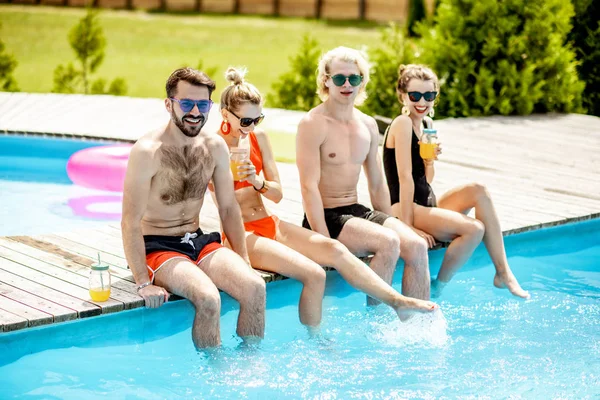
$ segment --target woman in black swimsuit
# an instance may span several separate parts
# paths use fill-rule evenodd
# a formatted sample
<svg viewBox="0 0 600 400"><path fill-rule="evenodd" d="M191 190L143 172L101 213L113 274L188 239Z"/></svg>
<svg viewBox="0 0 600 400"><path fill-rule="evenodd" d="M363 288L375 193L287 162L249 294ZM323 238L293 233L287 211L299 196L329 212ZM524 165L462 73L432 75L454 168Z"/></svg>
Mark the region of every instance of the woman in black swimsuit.
<svg viewBox="0 0 600 400"><path fill-rule="evenodd" d="M431 248L437 241L450 242L436 279L432 279L432 296L439 296L443 288L456 272L469 258L482 239L494 264L496 271L493 283L497 288L508 288L511 293L519 297L528 298L529 294L520 287L508 264L500 225L490 196L484 185L474 183L457 187L446 193L437 201L430 184L434 177L434 163L441 151L441 147L437 147L435 159L423 160L419 153L419 143L422 136L424 127L432 128L432 119L426 115L433 115L434 102L439 92L439 85L437 77L430 69L423 65L400 65L396 90L400 102L403 106L401 115L394 119L384 138L383 158L384 168L390 192L393 214L426 240ZM475 218L468 217L469 210L475 208Z"/></svg>

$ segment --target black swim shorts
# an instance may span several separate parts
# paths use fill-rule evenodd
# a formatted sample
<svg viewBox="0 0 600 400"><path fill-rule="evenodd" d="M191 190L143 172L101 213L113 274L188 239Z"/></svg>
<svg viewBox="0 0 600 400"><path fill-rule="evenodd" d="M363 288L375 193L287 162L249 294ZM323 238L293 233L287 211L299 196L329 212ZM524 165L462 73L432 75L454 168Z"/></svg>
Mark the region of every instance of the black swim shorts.
<svg viewBox="0 0 600 400"><path fill-rule="evenodd" d="M372 210L360 204L353 204L346 206L338 207L334 208L324 209L324 215L326 224L331 238L336 239L339 235L345 223L352 218L360 218L382 225L390 216L382 212ZM305 214L302 225L304 228L311 229Z"/></svg>

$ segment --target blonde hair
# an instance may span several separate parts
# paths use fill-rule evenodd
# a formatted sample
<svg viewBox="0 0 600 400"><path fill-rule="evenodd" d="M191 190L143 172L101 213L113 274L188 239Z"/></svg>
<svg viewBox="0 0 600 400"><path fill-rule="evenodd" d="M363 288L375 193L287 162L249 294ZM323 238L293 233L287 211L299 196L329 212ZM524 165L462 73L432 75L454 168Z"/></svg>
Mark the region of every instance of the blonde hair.
<svg viewBox="0 0 600 400"><path fill-rule="evenodd" d="M326 81L330 75L330 68L333 61L337 60L356 64L363 79L357 97L355 101L355 105L361 105L367 97L366 86L370 79L369 64L364 54L356 49L341 46L331 50L323 55L320 60L318 65L317 84L317 93L319 97L323 102L327 100L329 96L329 89L326 85Z"/></svg>
<svg viewBox="0 0 600 400"><path fill-rule="evenodd" d="M425 81L433 81L434 89L439 92L439 83L437 75L428 67L424 65L414 64L410 64L406 65L400 65L398 71L398 79L396 87L396 93L401 104L402 102L402 95L407 93L408 84L413 79L417 79Z"/></svg>
<svg viewBox="0 0 600 400"><path fill-rule="evenodd" d="M225 78L231 84L221 92L220 104L221 109L225 108L229 110L237 111L242 104L249 103L255 105L260 105L262 102L262 96L255 86L245 81L244 78L247 72L246 68L237 69L229 66L225 74Z"/></svg>

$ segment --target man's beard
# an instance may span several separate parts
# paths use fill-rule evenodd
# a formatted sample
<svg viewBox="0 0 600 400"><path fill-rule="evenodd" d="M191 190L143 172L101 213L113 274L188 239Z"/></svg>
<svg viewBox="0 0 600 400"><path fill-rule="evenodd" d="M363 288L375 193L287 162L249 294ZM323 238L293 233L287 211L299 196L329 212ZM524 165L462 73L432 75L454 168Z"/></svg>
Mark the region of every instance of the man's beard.
<svg viewBox="0 0 600 400"><path fill-rule="evenodd" d="M207 120L202 114L196 117L189 114L185 114L180 120L175 113L173 109L171 112L171 118L174 124L180 129L182 133L188 137L196 137L200 132L202 128L205 124ZM186 118L200 119L199 125L194 127L186 126L183 120Z"/></svg>

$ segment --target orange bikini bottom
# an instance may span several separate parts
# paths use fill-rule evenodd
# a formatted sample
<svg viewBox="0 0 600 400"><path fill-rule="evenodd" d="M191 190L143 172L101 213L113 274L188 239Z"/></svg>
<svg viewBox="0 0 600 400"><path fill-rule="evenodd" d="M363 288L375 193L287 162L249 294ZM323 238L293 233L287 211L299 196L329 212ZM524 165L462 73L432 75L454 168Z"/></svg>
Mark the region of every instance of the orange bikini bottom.
<svg viewBox="0 0 600 400"><path fill-rule="evenodd" d="M268 238L274 240L276 236L277 228L279 221L277 216L272 215L261 219L244 223L244 227L246 232L250 232L255 234L256 236ZM227 238L223 232L223 243Z"/></svg>

